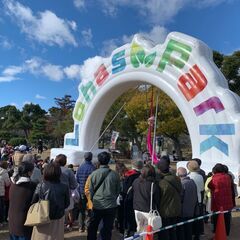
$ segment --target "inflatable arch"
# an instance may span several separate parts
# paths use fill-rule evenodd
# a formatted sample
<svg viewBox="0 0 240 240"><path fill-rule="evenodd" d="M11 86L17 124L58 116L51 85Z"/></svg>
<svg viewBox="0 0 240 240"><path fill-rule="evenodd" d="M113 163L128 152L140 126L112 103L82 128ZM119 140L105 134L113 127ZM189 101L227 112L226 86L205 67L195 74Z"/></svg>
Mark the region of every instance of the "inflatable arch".
<svg viewBox="0 0 240 240"><path fill-rule="evenodd" d="M96 70L93 80L79 85L79 97L75 105L73 114L74 122L74 132L65 134L64 149L52 149L51 153L52 157L59 153L65 153L68 157L68 161L74 164L80 164L83 151L89 151L99 136L102 123L107 112L115 100L123 93L129 89L143 83L154 85L166 93L176 104L180 110L185 120L190 135L193 156L202 159L203 163L203 169L210 170L215 163L220 162L227 164L236 175L239 166L240 140L239 130L240 126L239 120L240 102L239 96L229 90L227 81L214 63L212 57L212 52L207 45L197 39L181 33L173 32L167 36L164 44L154 46L151 41L144 39L139 35L135 35L131 43L123 46L113 51L110 57L103 60L102 64ZM96 143L94 152L98 151Z"/></svg>

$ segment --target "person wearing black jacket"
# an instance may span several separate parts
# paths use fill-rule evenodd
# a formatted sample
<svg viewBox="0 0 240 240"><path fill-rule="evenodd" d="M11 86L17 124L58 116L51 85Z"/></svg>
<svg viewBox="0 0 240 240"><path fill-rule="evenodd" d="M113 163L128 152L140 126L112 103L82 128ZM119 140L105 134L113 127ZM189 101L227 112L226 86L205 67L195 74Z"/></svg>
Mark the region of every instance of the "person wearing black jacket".
<svg viewBox="0 0 240 240"><path fill-rule="evenodd" d="M127 237L131 236L135 233L137 228L133 206L133 196L132 185L135 179L139 177L141 173L141 169L143 168L143 161L139 160L137 160L132 162L132 169L127 171L125 174L125 178L123 182L123 192L124 212L124 227L125 231L124 236Z"/></svg>
<svg viewBox="0 0 240 240"><path fill-rule="evenodd" d="M44 169L43 176L43 182L38 184L31 203L35 203L41 199L48 200L50 208L49 209L49 217L51 221L49 224L42 225L33 227L32 240L46 240L44 239L51 240L64 240L64 220L65 210L69 205L70 202L69 197L69 191L67 185L60 182L61 170L60 166L56 163L52 163L47 165Z"/></svg>
<svg viewBox="0 0 240 240"><path fill-rule="evenodd" d="M151 187L153 182L153 195L152 210L157 210L159 209L160 201L160 189L158 185L155 181L156 176L154 167L149 164L145 166L142 170L141 175L134 181L132 186L133 188L133 206L135 213L135 217L137 225L137 231L140 232L145 230L145 228L148 224L148 213L150 212L151 196Z"/></svg>
<svg viewBox="0 0 240 240"><path fill-rule="evenodd" d="M12 182L10 187L9 198L9 210L8 214L9 220L9 228L10 240L20 240L18 239L26 240L30 240L32 232L32 227L23 226L26 220L28 210L31 204L32 197L36 188L36 184L32 182L30 178L32 174L34 167L33 163L27 162L23 162L18 166L18 170L16 175L11 178Z"/></svg>

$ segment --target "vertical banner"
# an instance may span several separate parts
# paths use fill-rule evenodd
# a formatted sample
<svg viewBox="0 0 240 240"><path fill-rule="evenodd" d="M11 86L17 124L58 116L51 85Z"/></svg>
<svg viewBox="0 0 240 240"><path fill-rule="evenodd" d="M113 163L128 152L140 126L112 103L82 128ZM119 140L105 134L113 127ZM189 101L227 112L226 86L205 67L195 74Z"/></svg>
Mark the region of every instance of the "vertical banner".
<svg viewBox="0 0 240 240"><path fill-rule="evenodd" d="M119 136L119 132L115 131L112 131L111 141L110 145L110 149L115 150L116 148L116 142Z"/></svg>

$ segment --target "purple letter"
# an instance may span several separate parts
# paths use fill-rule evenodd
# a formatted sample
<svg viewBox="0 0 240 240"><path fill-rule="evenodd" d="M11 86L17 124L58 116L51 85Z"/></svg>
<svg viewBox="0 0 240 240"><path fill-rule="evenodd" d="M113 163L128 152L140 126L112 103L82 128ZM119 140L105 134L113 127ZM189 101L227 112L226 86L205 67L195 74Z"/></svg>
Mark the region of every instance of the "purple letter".
<svg viewBox="0 0 240 240"><path fill-rule="evenodd" d="M224 107L221 101L218 97L212 97L207 100L198 105L199 106L194 107L194 111L197 116L201 115L210 109L214 109L216 113L217 113L224 110Z"/></svg>

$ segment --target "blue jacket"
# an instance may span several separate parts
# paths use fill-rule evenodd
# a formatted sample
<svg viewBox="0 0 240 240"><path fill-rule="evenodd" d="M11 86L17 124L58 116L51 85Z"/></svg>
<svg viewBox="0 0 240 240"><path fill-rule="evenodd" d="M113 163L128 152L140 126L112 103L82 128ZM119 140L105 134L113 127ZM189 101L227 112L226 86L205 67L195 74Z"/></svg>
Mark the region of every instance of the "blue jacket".
<svg viewBox="0 0 240 240"><path fill-rule="evenodd" d="M78 190L80 194L84 193L84 189L86 181L89 175L95 170L95 166L93 165L91 161L85 161L84 163L80 165L77 171L76 176L77 181L79 184L79 186Z"/></svg>

